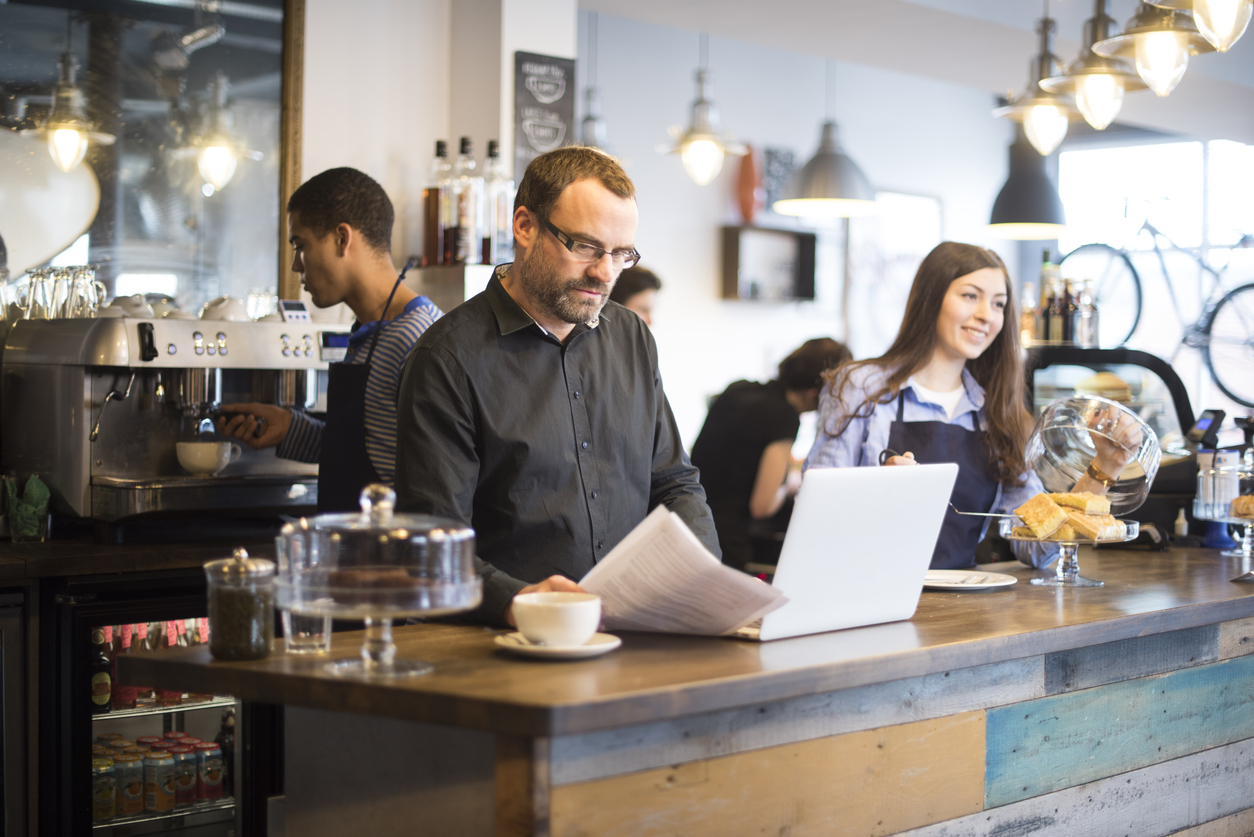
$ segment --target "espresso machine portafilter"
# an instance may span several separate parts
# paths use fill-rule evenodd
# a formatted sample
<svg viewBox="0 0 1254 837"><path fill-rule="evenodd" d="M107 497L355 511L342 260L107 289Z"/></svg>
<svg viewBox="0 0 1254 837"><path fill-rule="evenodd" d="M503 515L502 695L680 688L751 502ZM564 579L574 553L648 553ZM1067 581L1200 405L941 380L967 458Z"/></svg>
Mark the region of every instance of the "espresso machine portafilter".
<svg viewBox="0 0 1254 837"><path fill-rule="evenodd" d="M182 441L225 441L213 424L223 403L259 402L315 412L324 407L328 363L321 358L322 333L348 331L345 326L305 323L124 319L21 320L9 333L3 354L0 430L5 441L2 466L6 472L37 473L50 485L55 512L111 522L147 515L306 513L317 503L317 464L278 459L273 448L255 451L245 446L240 458L214 477L192 476L179 467L175 446Z"/></svg>

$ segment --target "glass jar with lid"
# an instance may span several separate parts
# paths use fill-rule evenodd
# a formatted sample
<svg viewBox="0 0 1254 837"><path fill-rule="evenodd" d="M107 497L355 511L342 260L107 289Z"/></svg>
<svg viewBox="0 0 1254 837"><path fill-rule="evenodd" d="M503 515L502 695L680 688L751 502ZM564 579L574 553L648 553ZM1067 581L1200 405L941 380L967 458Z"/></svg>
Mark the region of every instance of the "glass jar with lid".
<svg viewBox="0 0 1254 837"><path fill-rule="evenodd" d="M269 655L274 636L274 562L263 559L250 558L244 548L235 549L232 558L212 561L204 565L208 587L209 644L211 654L219 660L258 660Z"/></svg>
<svg viewBox="0 0 1254 837"><path fill-rule="evenodd" d="M1254 448L1246 448L1240 458L1235 450L1215 451L1213 455L1199 470L1197 488L1193 509L1195 518L1244 527L1244 533L1237 549L1224 551L1223 556L1241 558L1247 570L1254 570Z"/></svg>

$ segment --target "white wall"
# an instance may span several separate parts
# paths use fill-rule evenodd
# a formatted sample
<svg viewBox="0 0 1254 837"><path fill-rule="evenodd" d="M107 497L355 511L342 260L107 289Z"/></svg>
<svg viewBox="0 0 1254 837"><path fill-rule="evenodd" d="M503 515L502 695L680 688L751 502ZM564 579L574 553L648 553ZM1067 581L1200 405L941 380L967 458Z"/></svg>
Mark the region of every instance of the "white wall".
<svg viewBox="0 0 1254 837"><path fill-rule="evenodd" d="M781 358L806 339L826 335L844 339L837 296L842 277L838 260L820 261L819 301L780 305L723 301L720 297L719 226L741 222L732 197L739 162L731 157L714 183L702 188L689 181L677 156L659 156L653 146L667 139L666 127L688 121L698 58L698 33L600 15L597 72L610 147L622 158L637 187L641 221L638 242L643 264L654 270L665 283L654 325L668 394L686 443L690 446L704 421L706 400L736 378L767 379ZM1018 249L987 237L984 230L993 201L1005 178L1011 125L991 117L992 100L982 91L875 68L835 62L832 116L838 121L844 148L878 189L938 197L943 202L944 237L996 247L1012 266ZM824 62L819 58L712 36L708 55L724 129L752 145L793 149L803 163L815 151L824 110ZM588 46L588 13L580 13L580 107ZM755 220L760 225L783 225L786 221L766 214Z"/></svg>

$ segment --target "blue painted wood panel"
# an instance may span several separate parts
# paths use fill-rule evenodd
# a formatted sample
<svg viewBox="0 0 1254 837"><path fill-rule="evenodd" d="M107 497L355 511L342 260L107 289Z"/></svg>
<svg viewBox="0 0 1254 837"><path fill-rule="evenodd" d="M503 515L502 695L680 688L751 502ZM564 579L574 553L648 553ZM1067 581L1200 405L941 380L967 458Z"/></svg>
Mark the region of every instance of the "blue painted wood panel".
<svg viewBox="0 0 1254 837"><path fill-rule="evenodd" d="M990 808L1113 775L1254 736L1254 657L1246 657L1188 669L1024 702L988 711L985 792L986 806Z"/></svg>

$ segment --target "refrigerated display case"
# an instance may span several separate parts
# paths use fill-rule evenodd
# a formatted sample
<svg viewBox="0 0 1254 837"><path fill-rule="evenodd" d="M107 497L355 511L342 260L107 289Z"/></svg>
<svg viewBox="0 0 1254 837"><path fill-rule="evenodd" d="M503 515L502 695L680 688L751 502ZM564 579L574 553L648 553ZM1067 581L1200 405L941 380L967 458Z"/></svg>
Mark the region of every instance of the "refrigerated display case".
<svg viewBox="0 0 1254 837"><path fill-rule="evenodd" d="M94 628L143 623L166 623L206 616L204 572L196 570L53 579L41 593L50 617L39 626L46 664L41 667L41 701L40 833L62 835L139 835L155 833L205 837L264 834L265 797L276 790L275 729L263 729L274 715L264 706L240 703L228 696L202 696L171 706L143 700L136 707L93 714L90 638ZM118 733L131 742L140 736L182 731L208 742L220 736L224 710L235 713L235 750L227 765L236 794L178 809L93 821L91 746L102 733Z"/></svg>
<svg viewBox="0 0 1254 837"><path fill-rule="evenodd" d="M4 836L24 834L26 830L27 781L26 770L28 741L26 731L26 665L23 596L22 592L0 593L0 827Z"/></svg>

